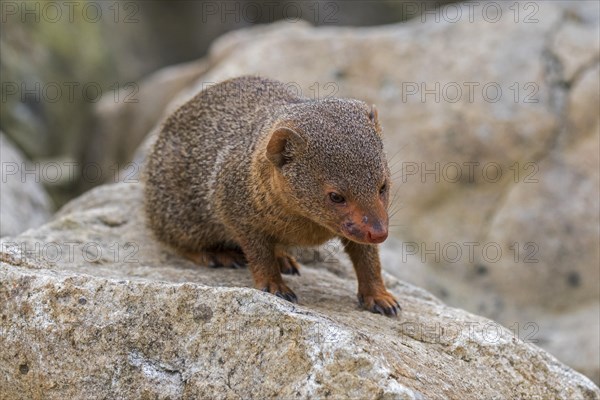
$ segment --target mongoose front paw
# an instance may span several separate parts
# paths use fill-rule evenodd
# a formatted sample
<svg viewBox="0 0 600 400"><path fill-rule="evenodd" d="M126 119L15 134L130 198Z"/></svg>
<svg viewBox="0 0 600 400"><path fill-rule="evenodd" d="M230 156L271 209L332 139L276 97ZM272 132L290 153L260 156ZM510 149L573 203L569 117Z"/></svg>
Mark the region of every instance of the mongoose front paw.
<svg viewBox="0 0 600 400"><path fill-rule="evenodd" d="M377 313L388 316L397 316L402 309L394 297L388 291L383 291L378 293L367 295L358 294L359 303L361 307L374 313Z"/></svg>
<svg viewBox="0 0 600 400"><path fill-rule="evenodd" d="M280 271L282 274L293 275L300 275L299 269L299 265L295 258L287 254L283 254L277 257L277 261L279 265Z"/></svg>
<svg viewBox="0 0 600 400"><path fill-rule="evenodd" d="M293 303L298 303L297 297L293 291L286 285L283 282L279 283L273 282L269 282L264 285L259 286L263 292L267 292Z"/></svg>

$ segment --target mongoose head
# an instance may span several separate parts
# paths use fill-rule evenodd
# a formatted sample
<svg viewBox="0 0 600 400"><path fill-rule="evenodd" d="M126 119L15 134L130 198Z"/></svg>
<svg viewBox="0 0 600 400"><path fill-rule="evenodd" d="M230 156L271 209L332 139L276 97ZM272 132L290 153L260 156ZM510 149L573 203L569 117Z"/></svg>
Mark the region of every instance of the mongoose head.
<svg viewBox="0 0 600 400"><path fill-rule="evenodd" d="M383 148L381 128L375 108L357 100L329 99L298 104L286 110L271 132L266 149L266 157L273 166L273 184L277 186L277 191L286 204L314 222L327 228L335 234L359 243L381 243L388 237L388 207L390 188L390 173Z"/></svg>

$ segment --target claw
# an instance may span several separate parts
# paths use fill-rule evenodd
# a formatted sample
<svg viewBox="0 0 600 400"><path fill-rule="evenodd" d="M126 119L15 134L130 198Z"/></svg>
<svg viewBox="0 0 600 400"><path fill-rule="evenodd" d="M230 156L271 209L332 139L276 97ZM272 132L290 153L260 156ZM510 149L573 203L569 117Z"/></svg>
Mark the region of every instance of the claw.
<svg viewBox="0 0 600 400"><path fill-rule="evenodd" d="M277 258L278 264L279 264L280 272L287 275L300 275L296 260L292 257L285 253Z"/></svg>
<svg viewBox="0 0 600 400"><path fill-rule="evenodd" d="M297 298L295 294L291 293L283 293L279 291L275 292L275 294L276 296L286 300L293 303L297 303Z"/></svg>
<svg viewBox="0 0 600 400"><path fill-rule="evenodd" d="M296 275L300 276L300 273L298 269L294 266L289 266L289 268L285 270L282 271L283 274L292 275Z"/></svg>
<svg viewBox="0 0 600 400"><path fill-rule="evenodd" d="M364 305L364 299L362 295L360 294L357 295L358 298L359 306L363 307Z"/></svg>
<svg viewBox="0 0 600 400"><path fill-rule="evenodd" d="M293 293L288 293L286 299L287 297L287 300L293 303L297 303L297 296Z"/></svg>
<svg viewBox="0 0 600 400"><path fill-rule="evenodd" d="M261 290L264 292L270 293L289 302L296 303L298 302L297 296L283 283L278 284L276 283L268 283L266 287L265 285Z"/></svg>
<svg viewBox="0 0 600 400"><path fill-rule="evenodd" d="M359 293L357 295L359 306L372 312L387 316L394 317L399 315L401 308L399 304L396 300L388 291L372 294L374 295L366 295Z"/></svg>

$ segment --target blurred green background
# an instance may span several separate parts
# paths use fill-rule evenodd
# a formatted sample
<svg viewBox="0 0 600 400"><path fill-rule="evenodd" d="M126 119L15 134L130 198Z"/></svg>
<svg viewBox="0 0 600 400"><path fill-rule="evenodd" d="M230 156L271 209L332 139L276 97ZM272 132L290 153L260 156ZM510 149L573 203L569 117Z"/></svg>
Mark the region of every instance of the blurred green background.
<svg viewBox="0 0 600 400"><path fill-rule="evenodd" d="M225 32L255 24L269 23L280 19L293 20L301 18L314 25L363 26L385 24L406 20L450 1L286 1L276 2L272 1L87 1L65 2L29 1L2 1L0 33L2 104L0 115L0 129L32 160L38 163L60 163L73 166L79 173L72 179L65 174L61 180L45 183L56 207L104 180L80 179L82 169L91 163L100 163L106 155L123 165L130 160L132 150L142 138L136 138L124 149L105 148L94 109L107 96L117 103L136 100L139 80L162 67L197 59L206 54L212 41ZM107 150L118 154L107 155Z"/></svg>

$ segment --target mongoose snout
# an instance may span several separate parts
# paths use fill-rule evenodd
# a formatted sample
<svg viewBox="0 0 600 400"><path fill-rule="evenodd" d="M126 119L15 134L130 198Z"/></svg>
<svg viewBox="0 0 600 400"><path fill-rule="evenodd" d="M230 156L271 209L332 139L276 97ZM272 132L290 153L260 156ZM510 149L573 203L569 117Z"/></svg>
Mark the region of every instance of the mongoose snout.
<svg viewBox="0 0 600 400"><path fill-rule="evenodd" d="M293 246L318 245L336 237L340 239L353 264L357 276L359 305L367 310L391 316L397 315L400 307L383 283L378 247L388 236L388 217L390 174L382 142L382 132L376 109L359 100L330 98L316 100L297 96L283 83L258 77L239 77L222 82L203 90L168 117L162 126L145 168L145 207L148 224L158 238L198 264L237 267L245 264L249 267L256 288L296 303L298 298L283 280L282 274L297 275L301 267L287 250Z"/></svg>
<svg viewBox="0 0 600 400"><path fill-rule="evenodd" d="M372 208L376 210L365 212L360 208L352 204L348 204L349 212L344 215L340 230L340 234L351 240L361 243L372 244L378 244L384 242L388 236L388 217L386 205L383 200L377 199L374 203L381 203Z"/></svg>

